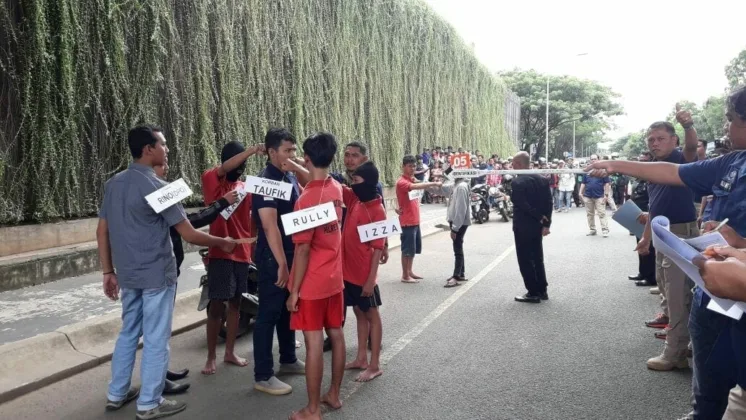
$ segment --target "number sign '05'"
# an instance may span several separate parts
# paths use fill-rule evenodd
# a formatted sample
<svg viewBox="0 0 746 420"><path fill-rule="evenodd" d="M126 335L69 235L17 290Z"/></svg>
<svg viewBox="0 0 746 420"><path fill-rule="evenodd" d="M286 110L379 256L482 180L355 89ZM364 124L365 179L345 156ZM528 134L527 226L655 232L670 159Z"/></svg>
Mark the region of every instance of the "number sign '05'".
<svg viewBox="0 0 746 420"><path fill-rule="evenodd" d="M373 240L380 239L399 234L401 234L402 229L398 217L389 219L364 225L358 226L358 230L361 242L362 243L368 242Z"/></svg>
<svg viewBox="0 0 746 420"><path fill-rule="evenodd" d="M466 153L462 153L460 154L455 154L450 157L450 166L455 169L468 168L470 167L470 155Z"/></svg>

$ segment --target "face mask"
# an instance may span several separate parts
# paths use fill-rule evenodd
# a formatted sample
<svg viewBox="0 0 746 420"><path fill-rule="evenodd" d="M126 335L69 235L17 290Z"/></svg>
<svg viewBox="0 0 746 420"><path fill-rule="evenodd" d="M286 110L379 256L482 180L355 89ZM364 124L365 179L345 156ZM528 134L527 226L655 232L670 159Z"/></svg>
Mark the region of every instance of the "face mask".
<svg viewBox="0 0 746 420"><path fill-rule="evenodd" d="M246 161L237 168L227 173L226 174L226 179L231 182L237 182L245 170L246 165Z"/></svg>
<svg viewBox="0 0 746 420"><path fill-rule="evenodd" d="M373 185L365 183L359 184L353 184L351 187L353 191L358 198L362 202L367 202L372 200L377 197L376 185Z"/></svg>

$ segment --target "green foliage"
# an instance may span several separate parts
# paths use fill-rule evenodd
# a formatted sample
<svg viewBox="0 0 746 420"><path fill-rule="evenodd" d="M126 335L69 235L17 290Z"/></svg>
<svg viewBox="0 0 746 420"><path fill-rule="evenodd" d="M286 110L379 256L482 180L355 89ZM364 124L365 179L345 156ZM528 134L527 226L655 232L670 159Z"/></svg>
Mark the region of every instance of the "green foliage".
<svg viewBox="0 0 746 420"><path fill-rule="evenodd" d="M607 118L622 114L622 107L614 100L619 96L609 88L593 81L579 79L569 76L552 76L541 74L533 70L525 71L517 69L500 74L507 86L521 98L521 132L523 136L524 150L529 150L531 145L536 144L543 157L544 152L546 107L546 83L549 78L549 125L551 158L560 158L562 151L566 151L567 137L564 133L559 137L553 134L562 125L564 130L571 129L571 120L578 120L585 136L582 141L589 143L600 141L598 134L608 128ZM564 139L562 144L552 145L554 138ZM570 148L572 141L570 136Z"/></svg>
<svg viewBox="0 0 746 420"><path fill-rule="evenodd" d="M731 89L735 88L739 86L746 85L746 48L725 67L725 73Z"/></svg>
<svg viewBox="0 0 746 420"><path fill-rule="evenodd" d="M630 133L617 139L611 147L609 151L620 153L620 155L632 158L637 156L644 151L648 150L646 139L646 130L642 130L635 133Z"/></svg>
<svg viewBox="0 0 746 420"><path fill-rule="evenodd" d="M680 101L679 103L682 109L687 110L691 113L699 139L713 141L722 137L724 133L723 128L726 122L725 111L726 113L725 104L726 97L723 95L710 97L701 107L690 101ZM684 129L677 122L675 117L676 113L675 109L668 115L667 120L673 124L679 137L684 140Z"/></svg>
<svg viewBox="0 0 746 420"><path fill-rule="evenodd" d="M434 144L460 146L507 155L514 151L505 127L505 84L480 64L453 29L420 0L193 0L189 1L165 0L9 0L0 2L0 166L0 223L84 216L96 213L105 181L129 163L125 132L134 124L145 121L163 125L169 143L172 178L182 177L198 192L201 172L217 162L221 145L235 138L246 143L261 142L269 126L287 126L300 138L316 130L331 130L342 143L359 137L369 142L373 159L381 168L384 181L392 182L399 172L401 156ZM247 172L256 172L263 162L252 158Z"/></svg>

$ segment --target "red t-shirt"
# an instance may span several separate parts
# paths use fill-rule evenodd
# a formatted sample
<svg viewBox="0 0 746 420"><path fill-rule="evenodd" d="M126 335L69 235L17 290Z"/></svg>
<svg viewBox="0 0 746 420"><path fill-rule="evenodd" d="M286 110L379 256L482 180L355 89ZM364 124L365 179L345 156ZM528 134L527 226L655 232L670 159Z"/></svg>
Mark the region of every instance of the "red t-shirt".
<svg viewBox="0 0 746 420"><path fill-rule="evenodd" d="M239 189L239 200L221 214L209 227L210 234L219 237L230 237L236 239L251 238L251 197L243 191L244 184L242 181L230 182L224 177L218 177L218 167L204 171L202 178L202 187L205 205L209 206L230 191ZM216 247L210 247L208 255L211 258L226 259L246 263L251 262L251 244L238 244L233 253L228 254ZM234 211L227 220L223 216L227 211Z"/></svg>
<svg viewBox="0 0 746 420"><path fill-rule="evenodd" d="M402 175L396 183L396 194L399 208L402 212L399 218L401 226L415 226L420 224L420 199L410 199L409 194L411 186L414 182L414 178L407 178L406 176Z"/></svg>
<svg viewBox="0 0 746 420"><path fill-rule="evenodd" d="M361 242L357 227L380 221L386 220L386 214L382 204L382 198L378 198L362 204L350 188L344 187L343 192L344 202L347 208L347 213L345 223L343 227L343 269L344 279L349 282L364 287L370 273L371 261L375 250L383 250L385 246L385 238L378 239L367 242Z"/></svg>
<svg viewBox="0 0 746 420"><path fill-rule="evenodd" d="M337 216L337 221L293 234L293 243L297 245L302 244L310 244L310 250L308 263L299 294L300 298L306 300L314 300L327 298L343 291L342 246L340 227L342 216L342 207L343 201L341 185L329 176L325 181L315 180L309 182L295 204L294 212L333 201ZM295 264L293 264L287 289L292 290L293 284Z"/></svg>

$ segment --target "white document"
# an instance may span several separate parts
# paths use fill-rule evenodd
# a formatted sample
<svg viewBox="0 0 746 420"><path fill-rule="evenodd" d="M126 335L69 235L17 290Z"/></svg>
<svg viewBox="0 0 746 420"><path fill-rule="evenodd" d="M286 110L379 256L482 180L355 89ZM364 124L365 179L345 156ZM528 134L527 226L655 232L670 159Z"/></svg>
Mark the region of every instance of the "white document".
<svg viewBox="0 0 746 420"><path fill-rule="evenodd" d="M155 212L159 213L193 194L193 192L182 178L181 178L147 195L145 198L148 203Z"/></svg>
<svg viewBox="0 0 746 420"><path fill-rule="evenodd" d="M424 190L420 189L416 189L418 190L409 190L408 195L410 200L418 200L422 198L424 194Z"/></svg>
<svg viewBox="0 0 746 420"><path fill-rule="evenodd" d="M242 202L248 195L244 189L237 190L238 198L234 204L225 209L220 213L222 217L226 220L228 220Z"/></svg>
<svg viewBox="0 0 746 420"><path fill-rule="evenodd" d="M364 225L358 227L359 236L362 243L368 242L377 239L385 238L394 235L401 234L402 231L398 217L389 219Z"/></svg>
<svg viewBox="0 0 746 420"><path fill-rule="evenodd" d="M320 205L289 213L282 215L281 218L286 236L327 224L333 221L338 222L337 215L333 202L329 202Z"/></svg>
<svg viewBox="0 0 746 420"><path fill-rule="evenodd" d="M249 193L289 201L292 194L293 184L285 182L254 176L248 176L244 184L244 189Z"/></svg>
<svg viewBox="0 0 746 420"><path fill-rule="evenodd" d="M700 252L684 240L670 232L670 224L668 219L662 216L658 216L652 220L651 225L653 236L653 244L657 251L661 252L668 257L711 298L711 302L719 307L723 311L716 311L726 315L734 319L740 319L744 312L740 303L732 312L731 310L737 302L726 299L719 298L712 295L706 287L700 275L699 270L693 262L695 257L701 256ZM710 241L709 238L704 241ZM712 309L709 304L708 308Z"/></svg>
<svg viewBox="0 0 746 420"><path fill-rule="evenodd" d="M707 248L711 246L727 246L728 244L722 235L718 232L711 232L698 237L683 240L688 244L700 252L702 252Z"/></svg>

